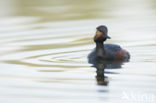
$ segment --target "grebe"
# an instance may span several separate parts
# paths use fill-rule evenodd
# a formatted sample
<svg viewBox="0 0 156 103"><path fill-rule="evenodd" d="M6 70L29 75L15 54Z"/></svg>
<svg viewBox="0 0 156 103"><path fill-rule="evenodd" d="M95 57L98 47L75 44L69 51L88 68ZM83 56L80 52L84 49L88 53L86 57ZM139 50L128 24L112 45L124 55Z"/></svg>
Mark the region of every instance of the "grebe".
<svg viewBox="0 0 156 103"><path fill-rule="evenodd" d="M96 33L94 37L94 41L96 44L96 48L88 55L89 63L91 63L98 59L107 60L112 60L119 61L117 60L128 61L130 59L130 55L129 52L128 52L120 47L119 45L113 44L104 44L104 42L108 39L109 39L111 38L107 35L108 31L107 27L104 25L100 25L102 26L99 26L95 29L97 29Z"/></svg>

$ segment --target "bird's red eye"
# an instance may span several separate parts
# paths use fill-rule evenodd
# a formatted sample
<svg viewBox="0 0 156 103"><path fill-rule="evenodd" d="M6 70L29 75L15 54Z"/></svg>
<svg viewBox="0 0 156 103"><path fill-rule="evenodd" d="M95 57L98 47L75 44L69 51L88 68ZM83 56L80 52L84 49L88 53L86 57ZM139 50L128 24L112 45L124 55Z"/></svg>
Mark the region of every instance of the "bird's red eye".
<svg viewBox="0 0 156 103"><path fill-rule="evenodd" d="M100 33L101 36L105 35L103 34L105 33Z"/></svg>

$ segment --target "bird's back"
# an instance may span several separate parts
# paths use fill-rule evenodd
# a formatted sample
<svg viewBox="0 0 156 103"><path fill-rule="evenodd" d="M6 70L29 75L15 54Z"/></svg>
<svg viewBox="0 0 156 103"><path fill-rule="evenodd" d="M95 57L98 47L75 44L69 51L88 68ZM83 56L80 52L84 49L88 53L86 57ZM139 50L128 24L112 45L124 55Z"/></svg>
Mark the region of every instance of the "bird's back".
<svg viewBox="0 0 156 103"><path fill-rule="evenodd" d="M108 61L109 60L113 60L117 59L115 60L124 59L129 59L130 56L128 52L122 49L119 45L113 44L104 44L105 55ZM96 50L94 49L88 56L89 62L93 62L95 60L96 56Z"/></svg>
<svg viewBox="0 0 156 103"><path fill-rule="evenodd" d="M106 55L115 56L116 53L121 50L121 47L119 45L113 44L104 44L104 48L106 53Z"/></svg>

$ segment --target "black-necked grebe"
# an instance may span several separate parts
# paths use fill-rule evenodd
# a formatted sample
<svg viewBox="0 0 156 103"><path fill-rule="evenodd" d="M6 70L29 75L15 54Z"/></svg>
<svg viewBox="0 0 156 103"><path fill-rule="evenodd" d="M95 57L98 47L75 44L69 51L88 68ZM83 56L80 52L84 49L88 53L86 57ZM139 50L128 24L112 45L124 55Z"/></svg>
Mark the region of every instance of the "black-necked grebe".
<svg viewBox="0 0 156 103"><path fill-rule="evenodd" d="M104 60L121 60L128 61L130 59L130 55L129 52L128 52L120 47L119 45L113 44L104 44L104 41L108 40L106 39L110 39L110 38L107 34L108 30L106 26L104 25L100 25L102 26L99 26L95 29L97 29L96 33L94 37L94 42L96 43L96 47L88 56L89 61L90 63L95 61L95 59L99 59L100 58Z"/></svg>

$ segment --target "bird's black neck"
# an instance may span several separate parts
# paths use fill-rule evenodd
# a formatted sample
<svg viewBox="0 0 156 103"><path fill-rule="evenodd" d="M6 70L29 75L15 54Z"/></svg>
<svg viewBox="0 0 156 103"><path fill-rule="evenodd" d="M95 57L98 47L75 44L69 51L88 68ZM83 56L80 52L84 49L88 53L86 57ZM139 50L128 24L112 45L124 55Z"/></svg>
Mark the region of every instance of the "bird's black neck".
<svg viewBox="0 0 156 103"><path fill-rule="evenodd" d="M104 43L102 42L96 42L96 53L97 57L99 57L104 58L105 56Z"/></svg>

